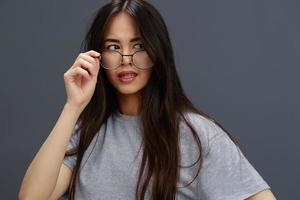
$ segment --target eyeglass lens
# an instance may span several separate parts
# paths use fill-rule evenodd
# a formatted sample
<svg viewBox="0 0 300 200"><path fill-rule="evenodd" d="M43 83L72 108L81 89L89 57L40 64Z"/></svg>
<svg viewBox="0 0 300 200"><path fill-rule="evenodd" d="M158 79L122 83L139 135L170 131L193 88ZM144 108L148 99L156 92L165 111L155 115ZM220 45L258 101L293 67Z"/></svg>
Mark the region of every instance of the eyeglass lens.
<svg viewBox="0 0 300 200"><path fill-rule="evenodd" d="M121 52L110 50L112 51L105 51L102 53L102 57L101 61L103 66L104 64L104 68L111 69L112 69L116 68L120 66L122 62L122 55L119 53ZM152 67L153 63L152 62L146 51L138 51L133 54L132 59L133 63L137 68L144 69L151 67Z"/></svg>

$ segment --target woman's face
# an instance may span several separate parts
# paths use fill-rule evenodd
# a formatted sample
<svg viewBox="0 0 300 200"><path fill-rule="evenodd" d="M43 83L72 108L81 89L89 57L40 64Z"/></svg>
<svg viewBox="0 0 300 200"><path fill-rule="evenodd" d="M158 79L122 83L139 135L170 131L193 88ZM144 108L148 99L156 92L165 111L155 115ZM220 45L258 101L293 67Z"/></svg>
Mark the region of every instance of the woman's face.
<svg viewBox="0 0 300 200"><path fill-rule="evenodd" d="M144 48L138 28L133 18L129 14L125 12L122 12L113 17L112 17L105 31L104 36L104 43L102 47L103 50L114 50L119 52L124 55L132 54L137 51L143 50ZM152 71L152 67L145 69L139 69L134 66L132 60L132 56L123 56L123 62L118 68L114 69L104 69L109 81L115 87L118 94L125 95L139 94L141 90L147 83L151 75ZM102 63L105 67L105 63L112 63L116 60L113 56L105 62L106 57L104 51L101 57ZM125 71L127 72L129 71L134 72L136 76L134 78L132 74L121 76ZM141 54L135 58L145 58ZM146 51L143 51L144 55L147 55Z"/></svg>

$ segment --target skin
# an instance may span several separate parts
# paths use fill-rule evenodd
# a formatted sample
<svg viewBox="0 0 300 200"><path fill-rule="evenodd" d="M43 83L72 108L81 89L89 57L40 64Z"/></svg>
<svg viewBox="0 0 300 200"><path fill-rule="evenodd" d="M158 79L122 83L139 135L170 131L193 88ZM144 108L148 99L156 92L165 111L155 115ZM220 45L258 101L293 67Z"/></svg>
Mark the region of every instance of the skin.
<svg viewBox="0 0 300 200"><path fill-rule="evenodd" d="M260 192L259 192L252 196L246 199L247 200L276 200L276 199L272 192L270 191L272 190L266 189L268 190L264 190Z"/></svg>
<svg viewBox="0 0 300 200"><path fill-rule="evenodd" d="M130 62L132 57L128 56L124 56L122 65L116 69L110 70L105 69L106 74L109 80L116 89L117 93L119 109L122 114L129 115L138 115L140 111L141 90L148 82L152 72L152 68L144 69L139 69L135 67ZM104 43L104 49L116 50L124 54L131 54L138 50L140 50L143 48L142 41L138 41L130 42L130 40L137 37L141 37L137 26L133 18L129 14L122 12L112 18L104 34L104 40L108 38L119 40L119 42L113 42L109 41ZM118 73L124 70L132 70L138 74L134 81L130 83L123 83L118 80Z"/></svg>

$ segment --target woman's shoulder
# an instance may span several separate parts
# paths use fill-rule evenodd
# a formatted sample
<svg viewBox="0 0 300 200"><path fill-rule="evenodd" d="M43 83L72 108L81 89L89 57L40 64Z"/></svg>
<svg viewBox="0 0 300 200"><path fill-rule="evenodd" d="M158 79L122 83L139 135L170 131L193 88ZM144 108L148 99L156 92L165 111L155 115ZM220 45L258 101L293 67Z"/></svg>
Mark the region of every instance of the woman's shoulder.
<svg viewBox="0 0 300 200"><path fill-rule="evenodd" d="M217 136L224 133L224 130L211 118L209 118L198 113L190 112L186 112L184 115L184 116L188 122L192 125L201 137L207 137L207 139L212 139ZM182 131L184 131L188 128L189 129L188 125L184 122L186 121L182 119L180 122L180 127Z"/></svg>
<svg viewBox="0 0 300 200"><path fill-rule="evenodd" d="M226 136L226 134L222 128L214 122L214 119L212 119L198 113L193 112L189 111L184 113L184 117L194 129L196 132L201 142L201 144L205 151L209 148L209 144L216 138L225 134ZM181 119L179 128L181 137L183 141L187 141L190 143L191 138L193 140L192 132L190 128L184 119Z"/></svg>

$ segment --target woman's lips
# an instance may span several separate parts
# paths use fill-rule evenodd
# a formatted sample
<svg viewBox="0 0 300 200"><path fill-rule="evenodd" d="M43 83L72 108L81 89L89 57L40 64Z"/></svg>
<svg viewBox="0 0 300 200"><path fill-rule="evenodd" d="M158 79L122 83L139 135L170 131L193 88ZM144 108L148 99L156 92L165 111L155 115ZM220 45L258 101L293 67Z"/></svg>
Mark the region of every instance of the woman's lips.
<svg viewBox="0 0 300 200"><path fill-rule="evenodd" d="M126 72L122 73L122 71L118 76L119 81L123 83L129 83L131 82L136 78L137 74L138 73L130 72Z"/></svg>

